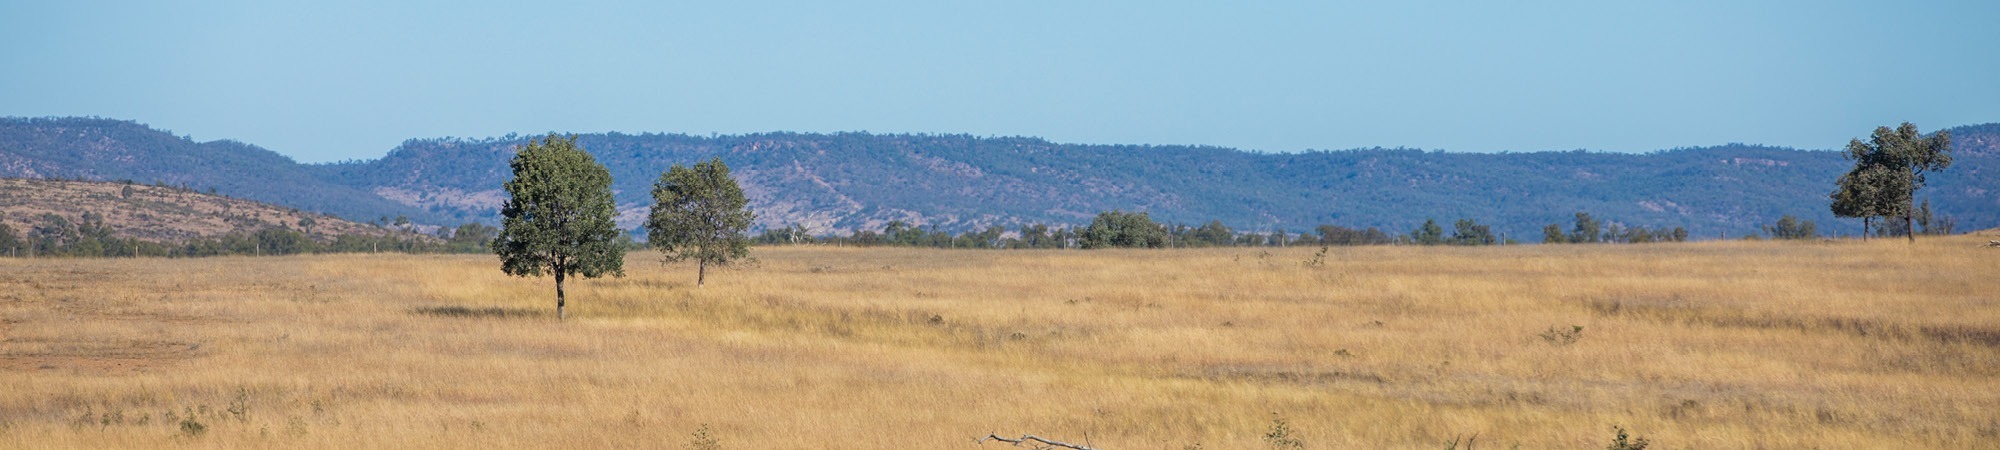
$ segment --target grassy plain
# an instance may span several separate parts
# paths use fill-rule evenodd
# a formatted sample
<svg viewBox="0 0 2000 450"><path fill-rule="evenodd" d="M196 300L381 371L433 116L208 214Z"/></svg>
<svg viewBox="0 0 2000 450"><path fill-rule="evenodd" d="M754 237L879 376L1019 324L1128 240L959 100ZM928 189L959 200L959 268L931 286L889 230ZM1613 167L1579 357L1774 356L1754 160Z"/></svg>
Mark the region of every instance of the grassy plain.
<svg viewBox="0 0 2000 450"><path fill-rule="evenodd" d="M1305 264L1317 249L1222 249L1154 251L962 251L804 247L758 248L757 263L710 275L708 287L693 287L693 266L659 264L651 253L633 254L624 277L571 283L571 320L554 320L551 280L504 277L491 256L348 255L177 260L0 259L0 447L455 448L685 447L702 426L724 448L979 448L977 436L1026 433L1110 449L1263 448L1277 418L1305 448L1442 448L1448 440L1476 435L1476 448L1603 448L1619 425L1663 448L1993 448L2000 440L2000 251L1979 247L1988 236L1919 241L1779 243L1763 242L1464 248L1334 247L1318 267Z"/></svg>

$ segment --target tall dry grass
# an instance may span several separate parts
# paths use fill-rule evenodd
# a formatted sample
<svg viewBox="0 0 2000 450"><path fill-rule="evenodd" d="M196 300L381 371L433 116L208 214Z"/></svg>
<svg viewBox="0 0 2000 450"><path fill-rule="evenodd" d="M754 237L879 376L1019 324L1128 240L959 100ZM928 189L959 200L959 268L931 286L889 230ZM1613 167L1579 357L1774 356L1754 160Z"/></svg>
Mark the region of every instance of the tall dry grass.
<svg viewBox="0 0 2000 450"><path fill-rule="evenodd" d="M635 253L624 277L572 283L571 321L554 320L551 281L504 277L491 257L358 255L180 260L0 260L0 447L670 447L683 447L704 424L724 448L974 448L980 435L1028 433L1110 449L1260 448L1275 419L1285 419L1307 448L1437 447L1473 434L1479 447L1601 448L1619 425L1666 448L1992 448L2000 440L2000 252L1963 237L1936 240L1814 243L1726 242L1684 244L1449 248L1335 248L1318 268L1302 264L1316 250L1008 251L759 247L756 263L712 275L707 287L693 287L693 268Z"/></svg>

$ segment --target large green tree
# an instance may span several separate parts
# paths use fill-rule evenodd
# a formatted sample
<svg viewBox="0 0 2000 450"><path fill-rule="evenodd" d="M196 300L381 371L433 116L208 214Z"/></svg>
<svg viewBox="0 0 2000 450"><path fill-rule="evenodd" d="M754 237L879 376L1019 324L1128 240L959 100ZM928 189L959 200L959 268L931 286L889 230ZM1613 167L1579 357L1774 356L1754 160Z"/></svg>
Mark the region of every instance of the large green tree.
<svg viewBox="0 0 2000 450"><path fill-rule="evenodd" d="M1855 167L1837 181L1838 186L1832 195L1832 212L1839 216L1864 218L1864 229L1867 218L1877 216L1903 218L1903 230L1914 230L1915 208L1915 193L1926 184L1926 174L1947 169L1952 162L1949 132L1941 131L1928 136L1921 134L1915 125L1905 122L1896 128L1878 127L1866 143L1854 138L1847 147L1846 158L1855 161ZM1914 242L1914 233L1905 233Z"/></svg>
<svg viewBox="0 0 2000 450"><path fill-rule="evenodd" d="M668 263L692 259L698 263L697 286L704 285L706 266L723 266L748 255L749 240L744 233L755 219L755 214L747 209L747 200L735 179L730 176L728 167L718 158L686 167L676 164L661 175L652 192L655 201L646 224L649 244L663 252Z"/></svg>
<svg viewBox="0 0 2000 450"><path fill-rule="evenodd" d="M620 233L612 219L615 211L609 171L569 138L550 134L545 139L529 141L510 162L514 178L502 185L509 196L502 206L503 226L490 247L501 259L503 272L516 276L541 276L546 273L555 277L558 318L565 318L564 281L573 274L592 279L609 273L621 277L624 248L615 242Z"/></svg>

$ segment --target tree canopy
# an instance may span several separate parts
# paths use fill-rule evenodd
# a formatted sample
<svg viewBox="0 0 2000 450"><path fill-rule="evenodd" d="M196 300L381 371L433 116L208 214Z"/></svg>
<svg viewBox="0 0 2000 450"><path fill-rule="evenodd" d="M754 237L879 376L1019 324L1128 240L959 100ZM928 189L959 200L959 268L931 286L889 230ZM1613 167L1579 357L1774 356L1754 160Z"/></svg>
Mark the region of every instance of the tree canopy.
<svg viewBox="0 0 2000 450"><path fill-rule="evenodd" d="M509 197L502 205L503 226L490 247L501 259L503 272L516 276L541 276L545 273L553 275L556 281L558 318L563 318L565 305L563 283L572 274L593 278L608 274L622 276L624 248L616 243L620 233L612 219L615 213L609 171L570 139L550 133L545 139L532 141L521 148L510 163L515 178L502 184Z"/></svg>
<svg viewBox="0 0 2000 450"><path fill-rule="evenodd" d="M1952 163L1950 134L1944 130L1925 137L1912 123L1904 122L1898 128L1878 127L1866 143L1856 138L1850 141L1844 156L1855 163L1853 168L1837 180L1830 207L1835 216L1863 218L1865 235L1868 221L1874 217L1899 217L1903 219L1902 230L1914 229L1915 213L1915 193L1926 184L1926 173L1934 173L1949 167ZM1915 233L1906 233L1913 241Z"/></svg>
<svg viewBox="0 0 2000 450"><path fill-rule="evenodd" d="M705 268L711 265L722 266L748 255L749 239L744 233L755 219L755 214L747 209L747 200L736 180L730 176L728 167L718 157L689 167L676 164L660 176L652 191L655 201L646 224L649 244L661 251L669 263L692 259L698 263L697 286L705 283Z"/></svg>

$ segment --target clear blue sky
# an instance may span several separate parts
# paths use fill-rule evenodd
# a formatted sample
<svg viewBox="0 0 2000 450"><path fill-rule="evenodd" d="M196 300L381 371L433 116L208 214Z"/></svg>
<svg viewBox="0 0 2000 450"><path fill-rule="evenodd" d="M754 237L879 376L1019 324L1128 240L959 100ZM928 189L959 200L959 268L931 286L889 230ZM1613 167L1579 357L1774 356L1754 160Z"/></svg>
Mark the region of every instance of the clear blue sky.
<svg viewBox="0 0 2000 450"><path fill-rule="evenodd" d="M405 2L178 2L12 1L0 3L0 116L90 115L134 120L204 140L237 138L310 162L378 158L406 138L547 132L653 132L868 131L1041 136L1058 142L1216 145L1263 151L1395 146L1462 151L1606 150L1635 151L1736 142L1833 149L1879 125L1913 121L1925 130L2000 119L2000 2L1685 1L1257 2L934 1L897 2Z"/></svg>

